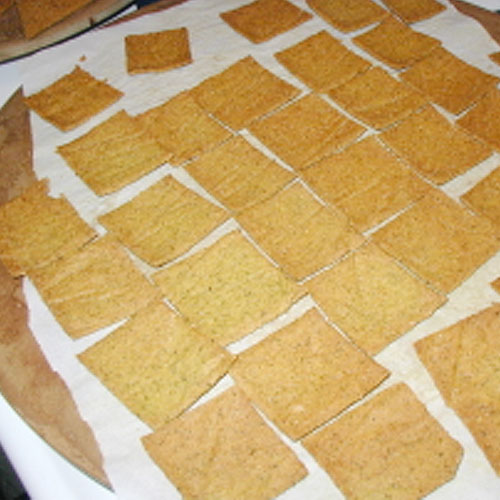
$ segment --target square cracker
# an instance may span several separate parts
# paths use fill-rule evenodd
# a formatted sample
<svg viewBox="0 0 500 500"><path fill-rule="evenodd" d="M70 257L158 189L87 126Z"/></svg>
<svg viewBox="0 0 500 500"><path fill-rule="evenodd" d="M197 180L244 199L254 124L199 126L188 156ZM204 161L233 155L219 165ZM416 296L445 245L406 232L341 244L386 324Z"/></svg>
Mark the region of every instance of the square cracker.
<svg viewBox="0 0 500 500"><path fill-rule="evenodd" d="M41 266L79 248L96 236L95 231L83 221L73 207L65 197L53 198L48 195L48 180L36 181L17 197L0 207L0 257L3 263L12 275L17 276L25 274L31 269Z"/></svg>
<svg viewBox="0 0 500 500"><path fill-rule="evenodd" d="M78 355L79 360L119 399L136 415L154 429L160 426L180 414L216 383L227 371L233 359L229 353L212 341L191 328L185 320L163 303L159 301L139 311L123 325Z"/></svg>
<svg viewBox="0 0 500 500"><path fill-rule="evenodd" d="M250 3L229 11L221 12L220 17L236 31L254 43L260 43L268 40L295 27L312 18L311 14L303 10L286 0L256 0Z"/></svg>
<svg viewBox="0 0 500 500"><path fill-rule="evenodd" d="M307 470L291 451L259 415L242 392L233 386L214 399L170 422L157 431L142 438L143 445L152 458L185 499L222 500L244 499L249 500L265 500L276 497L306 476Z"/></svg>
<svg viewBox="0 0 500 500"><path fill-rule="evenodd" d="M230 371L231 376L253 402L284 432L293 439L299 439L330 419L355 402L361 399L378 385L389 375L388 371L352 344L339 332L328 324L316 309L311 309L297 320L240 354Z"/></svg>
<svg viewBox="0 0 500 500"><path fill-rule="evenodd" d="M67 334L74 338L81 337L125 318L160 297L158 289L152 285L133 263L123 248L111 236L105 236L90 243L81 249L65 256L43 267L30 271L29 276L33 281L43 299Z"/></svg>
<svg viewBox="0 0 500 500"><path fill-rule="evenodd" d="M338 111L317 94L308 94L276 112L253 123L249 128L250 132L254 135L266 146L284 161L297 170L302 170L324 157L329 155L343 148L360 136L366 129Z"/></svg>
<svg viewBox="0 0 500 500"><path fill-rule="evenodd" d="M257 149L241 136L236 136L211 151L207 152L197 159L187 164L185 168L192 177L198 182L211 194L229 209L234 212L238 212L271 196L295 178L295 174L284 168Z"/></svg>
<svg viewBox="0 0 500 500"><path fill-rule="evenodd" d="M257 118L274 110L299 94L299 89L279 78L261 65L253 57L249 56L236 62L223 71L203 81L191 90L191 94L200 106L233 129L238 130L246 126Z"/></svg>
<svg viewBox="0 0 500 500"><path fill-rule="evenodd" d="M359 73L367 70L372 64L350 50L326 31L323 30L275 54L278 61L314 91L322 92L345 83Z"/></svg>
<svg viewBox="0 0 500 500"><path fill-rule="evenodd" d="M372 242L353 252L335 266L319 274L305 284L314 299L332 321L358 346L372 356L435 312L446 301L446 297L435 292L422 281L409 272L394 259L381 250Z"/></svg>
<svg viewBox="0 0 500 500"><path fill-rule="evenodd" d="M114 192L135 181L164 163L169 158L169 154L151 134L140 126L135 120L122 110L118 112L83 135L72 141L58 147L57 151L81 179L98 195L104 195Z"/></svg>
<svg viewBox="0 0 500 500"><path fill-rule="evenodd" d="M228 212L222 208L215 205L179 182L171 176L167 176L123 205L99 217L99 221L126 246L139 257L152 266L160 266L184 253L230 216Z"/></svg>
<svg viewBox="0 0 500 500"><path fill-rule="evenodd" d="M157 32L125 36L125 51L127 72L130 74L136 74L152 72L160 72L172 69L186 65L192 62L188 32L187 28L183 27L177 29L165 30Z"/></svg>
<svg viewBox="0 0 500 500"><path fill-rule="evenodd" d="M401 74L401 79L419 90L432 101L452 113L459 114L496 86L500 80L498 77L487 73L467 63L442 47L439 47L426 57Z"/></svg>
<svg viewBox="0 0 500 500"><path fill-rule="evenodd" d="M387 11L371 0L307 0L307 4L312 9L327 22L339 30L344 32L348 32L360 29L383 19L388 15Z"/></svg>
<svg viewBox="0 0 500 500"><path fill-rule="evenodd" d="M322 204L299 182L295 182L270 198L241 212L236 218L241 225L265 252L288 274L298 280L302 279L333 262L364 242L364 238L352 229L345 215L333 208Z"/></svg>
<svg viewBox="0 0 500 500"><path fill-rule="evenodd" d="M105 82L99 80L78 66L74 70L60 78L40 91L25 98L26 105L34 111L41 117L63 131L68 131L82 124L114 103L123 96L123 93Z"/></svg>
<svg viewBox="0 0 500 500"><path fill-rule="evenodd" d="M382 498L404 500L416 500L422 498L454 477L463 454L462 446L453 439L405 384L400 383L392 386L362 405L344 415L339 419L318 432L304 439L303 444L330 476L346 497L352 499Z"/></svg>
<svg viewBox="0 0 500 500"><path fill-rule="evenodd" d="M202 333L224 345L238 340L282 313L304 294L304 290L277 268L250 243L239 231L233 231L218 240L210 246L181 261L154 274L153 278L169 301Z"/></svg>
<svg viewBox="0 0 500 500"><path fill-rule="evenodd" d="M425 182L406 165L390 152L374 137L371 136L350 146L343 151L325 158L302 172L301 176L322 199L343 211L357 230L364 231L382 222L424 195L431 187Z"/></svg>
<svg viewBox="0 0 500 500"><path fill-rule="evenodd" d="M464 281L482 264L500 249L500 241L496 234L496 228L487 218L475 215L440 191L434 190L414 204L411 208L377 231L372 236L375 241L407 266L434 286L446 293L450 292Z"/></svg>
<svg viewBox="0 0 500 500"><path fill-rule="evenodd" d="M493 152L489 146L456 126L436 110L433 106L430 105L417 111L404 120L379 134L380 139L426 178L438 184L443 184L464 173L471 168L489 157Z"/></svg>
<svg viewBox="0 0 500 500"><path fill-rule="evenodd" d="M386 18L378 25L369 31L357 36L353 40L356 44L377 59L396 69L401 69L410 66L419 60L424 58L441 45L441 42L435 38L416 31L402 22L391 16Z"/></svg>
<svg viewBox="0 0 500 500"><path fill-rule="evenodd" d="M432 17L445 10L447 8L436 0L383 0L383 3L400 18L407 23L414 23Z"/></svg>
<svg viewBox="0 0 500 500"><path fill-rule="evenodd" d="M498 332L500 328L500 304L496 304L451 326L426 337L414 343L419 357L433 378L446 403L453 408L469 429L479 445L483 450L495 471L500 476L500 344Z"/></svg>
<svg viewBox="0 0 500 500"><path fill-rule="evenodd" d="M409 116L410 114L424 106L427 102L426 98L416 90L398 80L380 67L372 67L367 71L357 75L342 85L328 90L328 95L349 113L373 128L382 129Z"/></svg>

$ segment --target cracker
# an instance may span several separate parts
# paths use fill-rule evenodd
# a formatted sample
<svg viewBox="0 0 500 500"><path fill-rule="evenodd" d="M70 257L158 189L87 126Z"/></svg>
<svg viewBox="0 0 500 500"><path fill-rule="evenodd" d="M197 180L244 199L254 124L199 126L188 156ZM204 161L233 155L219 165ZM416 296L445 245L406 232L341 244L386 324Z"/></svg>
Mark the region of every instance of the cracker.
<svg viewBox="0 0 500 500"><path fill-rule="evenodd" d="M127 72L130 74L136 74L154 72L161 72L187 65L191 63L192 59L189 40L189 36L187 28L183 27L177 29L165 30L157 32L133 35L129 35L125 37L125 51Z"/></svg>
<svg viewBox="0 0 500 500"><path fill-rule="evenodd" d="M152 134L165 150L173 153L169 160L172 165L177 166L216 146L230 137L231 133L211 117L198 105L188 93L183 92L156 107L152 108L136 117L137 122Z"/></svg>
<svg viewBox="0 0 500 500"><path fill-rule="evenodd" d="M278 61L282 64L292 73L313 90L318 92L322 92L340 85L349 80L359 73L367 70L371 65L368 61L359 56L349 49L325 30L323 30L275 54Z"/></svg>
<svg viewBox="0 0 500 500"><path fill-rule="evenodd" d="M96 236L95 231L83 221L73 207L65 197L53 198L48 195L48 181L37 181L17 197L0 206L0 258L10 273L15 276L22 275L34 268L41 266L70 252L82 246Z"/></svg>
<svg viewBox="0 0 500 500"><path fill-rule="evenodd" d="M494 290L500 294L500 277L496 279L491 283L491 285Z"/></svg>
<svg viewBox="0 0 500 500"><path fill-rule="evenodd" d="M152 458L185 499L250 500L263 500L274 498L307 476L307 470L293 453L264 421L241 392L234 387L227 390L216 398L174 420L155 432L142 438L143 445Z"/></svg>
<svg viewBox="0 0 500 500"><path fill-rule="evenodd" d="M43 267L30 271L29 276L33 281L43 299L67 334L74 338L81 337L127 317L161 296L159 292L134 265L123 248L111 236L105 236L90 243L81 249L65 256L61 259L54 261Z"/></svg>
<svg viewBox="0 0 500 500"><path fill-rule="evenodd" d="M312 18L311 14L303 10L286 0L257 0L238 8L223 12L219 16L236 31L254 43L260 43L271 39L280 34L290 30Z"/></svg>
<svg viewBox="0 0 500 500"><path fill-rule="evenodd" d="M401 69L410 66L419 60L424 58L439 47L441 43L438 39L416 31L402 22L393 17L386 17L379 25L367 32L353 38L353 42L377 59L396 69Z"/></svg>
<svg viewBox="0 0 500 500"><path fill-rule="evenodd" d="M419 200L412 207L376 232L372 236L375 241L416 273L440 290L446 293L450 292L464 281L482 264L499 250L500 242L495 233L495 226L485 217L474 215L440 191L434 190Z"/></svg>
<svg viewBox="0 0 500 500"><path fill-rule="evenodd" d="M373 128L382 129L409 116L410 114L424 106L428 101L417 91L397 79L380 67L373 67L367 71L356 76L340 86L329 90L328 95L349 113Z"/></svg>
<svg viewBox="0 0 500 500"><path fill-rule="evenodd" d="M388 12L371 0L307 0L307 4L322 18L337 29L344 32L350 32L368 26L385 18L388 14Z"/></svg>
<svg viewBox="0 0 500 500"><path fill-rule="evenodd" d="M495 52L488 54L488 57L494 62L499 65L500 65L500 51L496 51L498 52Z"/></svg>
<svg viewBox="0 0 500 500"><path fill-rule="evenodd" d="M261 65L254 59L249 56L236 62L223 71L203 81L190 92L200 106L233 129L238 130L246 126L259 117L272 111L298 95L300 91L292 85L279 78Z"/></svg>
<svg viewBox="0 0 500 500"><path fill-rule="evenodd" d="M500 326L500 304L496 304L478 313L418 341L415 345L418 355L433 378L446 403L453 408L469 429L498 475L500 474L500 345L498 333Z"/></svg>
<svg viewBox="0 0 500 500"><path fill-rule="evenodd" d="M41 117L62 131L67 131L77 127L113 104L123 96L122 92L103 81L99 80L78 66L74 70L60 78L40 91L25 98L26 105Z"/></svg>
<svg viewBox="0 0 500 500"><path fill-rule="evenodd" d="M155 169L162 164L169 158L169 154L155 138L123 110L118 112L83 135L76 139L57 148L58 152L81 179L98 195L105 195L120 189Z"/></svg>
<svg viewBox="0 0 500 500"><path fill-rule="evenodd" d="M369 243L352 253L335 266L312 278L306 285L311 295L331 320L357 345L370 355L374 355L422 321L433 314L446 301L446 297L435 292L421 280L410 273L396 261L373 244Z"/></svg>
<svg viewBox="0 0 500 500"><path fill-rule="evenodd" d="M364 238L350 227L348 219L340 212L319 202L299 181L287 187L269 199L246 209L237 216L237 220L264 251L288 274L294 278L300 280L328 265L363 243Z"/></svg>
<svg viewBox="0 0 500 500"><path fill-rule="evenodd" d="M297 170L301 170L321 159L345 147L356 140L366 129L347 117L333 107L317 94L309 94L276 112L253 123L249 128L250 132L254 135L266 146L284 161Z"/></svg>
<svg viewBox="0 0 500 500"><path fill-rule="evenodd" d="M228 344L245 336L260 326L281 314L306 292L273 265L238 231L232 231L207 248L181 261L154 274L153 278L168 299L200 332L207 335L223 345Z"/></svg>
<svg viewBox="0 0 500 500"><path fill-rule="evenodd" d="M343 211L357 230L362 232L373 227L408 206L429 191L429 185L425 182L394 155L385 149L378 140L371 136L338 153L324 159L302 172L301 176L322 199Z"/></svg>
<svg viewBox="0 0 500 500"><path fill-rule="evenodd" d="M184 169L211 194L229 209L234 212L238 212L273 195L293 179L295 175L278 164L253 146L241 136L236 136L213 150L204 154L196 160L187 164Z"/></svg>
<svg viewBox="0 0 500 500"><path fill-rule="evenodd" d="M342 334L328 324L316 309L312 309L290 324L239 355L230 372L231 376L253 402L284 432L294 440L299 439L330 419L355 402L361 399L378 385L389 375L388 371L350 343Z"/></svg>
<svg viewBox="0 0 500 500"><path fill-rule="evenodd" d="M122 402L136 415L154 430L179 415L215 384L227 371L233 359L229 353L212 341L191 328L185 320L164 304L159 301L139 311L122 326L78 355L79 360Z"/></svg>
<svg viewBox="0 0 500 500"><path fill-rule="evenodd" d="M443 184L464 173L471 168L489 157L493 151L489 146L478 140L449 121L432 106L427 106L411 115L405 120L382 132L379 138L426 178L438 184Z"/></svg>
<svg viewBox="0 0 500 500"><path fill-rule="evenodd" d="M446 9L446 7L436 0L383 0L383 3L400 18L407 23L413 23L433 17Z"/></svg>
<svg viewBox="0 0 500 500"><path fill-rule="evenodd" d="M424 59L420 61L401 75L402 80L415 87L435 103L452 113L459 114L496 86L500 79L493 75L486 73L474 66L470 65L440 46Z"/></svg>
<svg viewBox="0 0 500 500"><path fill-rule="evenodd" d="M303 444L330 476L346 497L351 499L390 498L401 500L417 500L454 478L463 454L462 446L453 439L405 384L400 383L392 386L315 434L305 438Z"/></svg>

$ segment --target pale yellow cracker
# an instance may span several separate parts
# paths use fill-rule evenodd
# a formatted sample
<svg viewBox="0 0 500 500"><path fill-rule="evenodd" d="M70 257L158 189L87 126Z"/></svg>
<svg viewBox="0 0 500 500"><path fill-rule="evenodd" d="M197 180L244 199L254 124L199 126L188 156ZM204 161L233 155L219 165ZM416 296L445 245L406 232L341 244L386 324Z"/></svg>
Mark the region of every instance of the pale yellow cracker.
<svg viewBox="0 0 500 500"><path fill-rule="evenodd" d="M126 246L147 263L153 266L159 266L179 256L188 250L229 217L228 211L217 206L185 186L171 176L167 176L123 205L97 219Z"/></svg>
<svg viewBox="0 0 500 500"><path fill-rule="evenodd" d="M12 275L17 276L22 275L31 269L41 266L70 252L82 246L96 236L95 232L78 214L71 204L64 197L54 198L48 195L48 184L46 179L34 183L20 195L9 202L0 206L0 259Z"/></svg>
<svg viewBox="0 0 500 500"><path fill-rule="evenodd" d="M234 231L224 236L209 247L181 261L154 274L153 278L169 301L202 333L224 345L240 339L260 326L281 314L306 292L278 269L265 257L238 231Z"/></svg>
<svg viewBox="0 0 500 500"><path fill-rule="evenodd" d="M299 25L312 18L311 14L303 10L286 0L257 0L238 8L223 12L219 16L236 31L254 43L260 43L266 41Z"/></svg>
<svg viewBox="0 0 500 500"><path fill-rule="evenodd" d="M366 72L356 76L341 86L329 90L328 95L349 113L373 128L382 129L408 116L425 105L427 101L425 97L417 91L398 80L380 67L373 67Z"/></svg>
<svg viewBox="0 0 500 500"><path fill-rule="evenodd" d="M201 185L231 211L238 212L273 195L293 179L296 175L284 168L254 147L241 136L236 136L215 149L204 154L196 160L187 164L185 168Z"/></svg>
<svg viewBox="0 0 500 500"><path fill-rule="evenodd" d="M120 111L78 138L57 148L58 152L82 180L98 195L105 195L120 189L148 173L167 161L169 154L151 134L143 128L131 117L124 111Z"/></svg>
<svg viewBox="0 0 500 500"><path fill-rule="evenodd" d="M482 264L500 249L500 241L497 237L494 225L485 217L474 215L440 191L436 190L422 198L408 210L373 234L373 239L380 245L416 273L439 289L447 293L453 290L467 278Z"/></svg>
<svg viewBox="0 0 500 500"><path fill-rule="evenodd" d="M364 127L358 124L337 110L317 94L308 94L276 112L253 123L249 129L259 140L284 161L297 170L306 168L317 161L345 147L356 139L365 131Z"/></svg>
<svg viewBox="0 0 500 500"><path fill-rule="evenodd" d="M496 304L451 326L418 341L415 345L418 355L432 376L446 403L453 408L469 429L498 475L500 475L500 338L498 334L500 327L500 304Z"/></svg>
<svg viewBox="0 0 500 500"><path fill-rule="evenodd" d="M384 131L380 134L379 138L426 178L438 184L442 184L464 173L471 168L489 157L493 152L490 147L456 126L430 105L410 115L407 119Z"/></svg>
<svg viewBox="0 0 500 500"><path fill-rule="evenodd" d="M344 32L348 32L360 29L383 19L388 15L387 11L371 0L307 0L307 4L320 16L327 22L339 30Z"/></svg>
<svg viewBox="0 0 500 500"><path fill-rule="evenodd" d="M237 220L265 252L288 274L294 278L300 280L333 262L364 242L364 238L353 230L344 214L331 207L323 205L299 182L295 182L272 197L243 211L237 216Z"/></svg>
<svg viewBox="0 0 500 500"><path fill-rule="evenodd" d="M127 72L130 74L136 74L154 72L161 72L190 64L192 61L188 30L184 27L181 28L161 31L157 32L133 35L129 35L125 37L125 51Z"/></svg>
<svg viewBox="0 0 500 500"><path fill-rule="evenodd" d="M342 152L327 157L301 173L302 177L307 183L322 199L343 211L357 230L364 231L382 222L406 207L419 198L429 190L431 187L372 136L348 147Z"/></svg>
<svg viewBox="0 0 500 500"><path fill-rule="evenodd" d="M385 390L361 406L345 414L339 419L318 432L304 439L303 444L330 476L347 498L360 500L379 499L418 500L454 478L463 454L462 446L452 438L405 384L399 383Z"/></svg>
<svg viewBox="0 0 500 500"><path fill-rule="evenodd" d="M292 85L279 78L258 63L253 57L248 56L238 61L223 71L205 80L193 89L191 93L200 106L233 129L237 130L243 128L259 117L272 111L298 95L300 91Z"/></svg>
<svg viewBox="0 0 500 500"><path fill-rule="evenodd" d="M367 70L372 65L368 61L357 55L326 31L322 30L300 42L275 54L278 61L314 91L321 92L334 88L346 82L359 73Z"/></svg>
<svg viewBox="0 0 500 500"><path fill-rule="evenodd" d="M123 248L111 236L105 236L88 244L81 249L65 256L43 267L30 271L29 275L46 303L60 324L71 337L78 338L123 319L160 297L158 289L151 284L132 262Z"/></svg>
<svg viewBox="0 0 500 500"><path fill-rule="evenodd" d="M259 415L241 392L233 386L214 399L174 420L155 432L142 438L145 449L156 463L185 499L222 500L267 500L276 497L306 476L308 472L304 466Z"/></svg>
<svg viewBox="0 0 500 500"><path fill-rule="evenodd" d="M401 69L410 66L419 60L424 58L439 47L441 43L438 39L422 33L418 32L402 22L393 17L388 17L382 21L379 25L367 32L357 36L353 40L357 45L379 60L396 69Z"/></svg>
<svg viewBox="0 0 500 500"><path fill-rule="evenodd" d="M191 328L185 320L163 303L159 301L139 311L122 326L78 355L79 360L119 399L136 415L154 430L180 414L216 383L227 371L233 359L229 353L212 341Z"/></svg>
<svg viewBox="0 0 500 500"><path fill-rule="evenodd" d="M177 166L193 158L223 142L231 136L230 132L211 117L198 105L188 93L182 92L164 103L141 114L136 117L137 122L149 131L163 147L167 151L173 153L169 160L172 165Z"/></svg>
<svg viewBox="0 0 500 500"><path fill-rule="evenodd" d="M38 92L26 97L25 101L28 107L35 111L38 115L63 131L71 130L89 119L114 103L123 96L122 92L103 81L97 79L77 65L74 70Z"/></svg>
<svg viewBox="0 0 500 500"><path fill-rule="evenodd" d="M299 439L330 419L355 402L361 399L378 385L389 375L388 371L352 344L339 332L328 324L316 309L312 309L290 324L239 355L230 372L232 377L254 403L284 432L293 439Z"/></svg>
<svg viewBox="0 0 500 500"><path fill-rule="evenodd" d="M400 18L407 23L414 23L434 16L445 10L447 8L442 4L435 0L383 0L383 3Z"/></svg>
<svg viewBox="0 0 500 500"><path fill-rule="evenodd" d="M369 354L373 355L410 330L417 324L433 314L446 301L446 297L435 292L422 281L409 272L394 259L370 242L349 255L338 264L314 277L306 285L313 298L333 322L361 348Z"/></svg>
<svg viewBox="0 0 500 500"><path fill-rule="evenodd" d="M432 101L452 113L459 114L478 100L497 85L500 79L494 75L486 73L478 68L467 63L440 46L425 58L406 71L401 74L401 79L419 90Z"/></svg>

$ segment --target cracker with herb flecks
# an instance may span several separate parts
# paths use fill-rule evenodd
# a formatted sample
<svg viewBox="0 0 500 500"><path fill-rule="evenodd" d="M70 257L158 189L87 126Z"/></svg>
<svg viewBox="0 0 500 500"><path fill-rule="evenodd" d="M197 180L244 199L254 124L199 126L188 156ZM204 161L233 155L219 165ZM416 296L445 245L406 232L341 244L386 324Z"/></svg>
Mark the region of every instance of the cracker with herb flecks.
<svg viewBox="0 0 500 500"><path fill-rule="evenodd" d="M400 18L405 22L410 24L416 22L432 17L445 10L447 8L442 4L435 0L382 0L384 4Z"/></svg>

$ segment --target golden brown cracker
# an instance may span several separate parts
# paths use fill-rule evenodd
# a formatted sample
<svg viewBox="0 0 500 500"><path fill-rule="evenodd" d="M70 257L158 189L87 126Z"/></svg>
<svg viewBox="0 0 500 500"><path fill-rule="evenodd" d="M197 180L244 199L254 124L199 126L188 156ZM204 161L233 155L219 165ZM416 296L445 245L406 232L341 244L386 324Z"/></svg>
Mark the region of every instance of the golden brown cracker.
<svg viewBox="0 0 500 500"><path fill-rule="evenodd" d="M435 0L383 0L383 3L395 14L405 22L410 24L416 22L435 16L446 9L444 5Z"/></svg>
<svg viewBox="0 0 500 500"><path fill-rule="evenodd" d="M500 295L500 277L496 279L491 283L491 285L495 291L497 291Z"/></svg>
<svg viewBox="0 0 500 500"><path fill-rule="evenodd" d="M488 54L488 57L494 62L499 65L500 65L500 51L496 51L498 52L495 52Z"/></svg>

